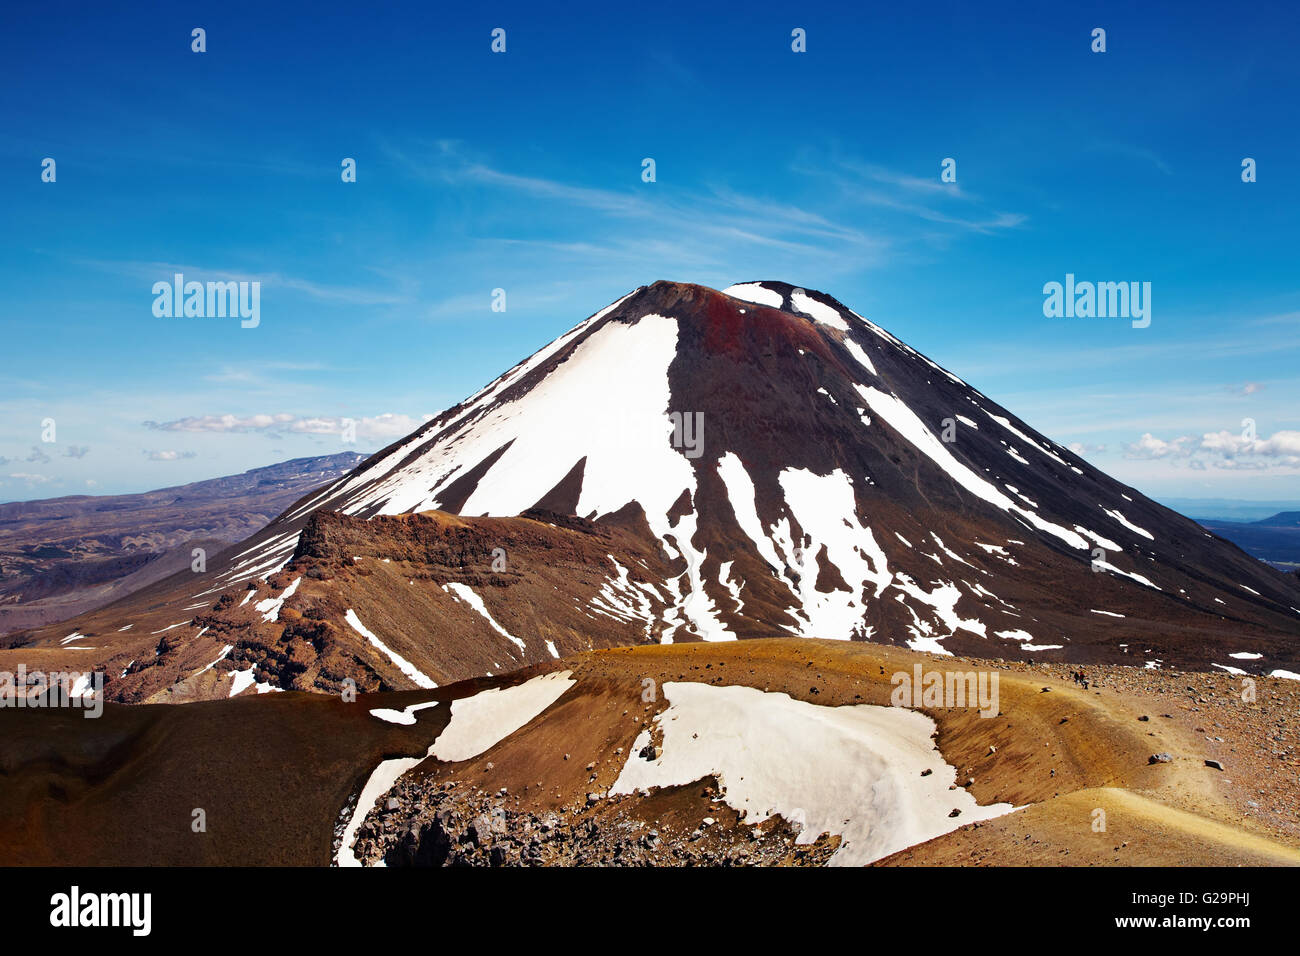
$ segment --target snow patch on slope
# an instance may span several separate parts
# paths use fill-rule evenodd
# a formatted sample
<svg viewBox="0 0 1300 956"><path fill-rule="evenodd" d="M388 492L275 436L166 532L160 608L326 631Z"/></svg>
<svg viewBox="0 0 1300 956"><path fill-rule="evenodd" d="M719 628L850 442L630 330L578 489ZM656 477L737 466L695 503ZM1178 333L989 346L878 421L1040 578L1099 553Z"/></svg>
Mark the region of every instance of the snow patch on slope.
<svg viewBox="0 0 1300 956"><path fill-rule="evenodd" d="M801 312L810 316L816 321L841 331L848 331L849 327L847 323L837 310L809 296L803 290L795 289L791 296L791 301L794 308Z"/></svg>
<svg viewBox="0 0 1300 956"><path fill-rule="evenodd" d="M419 687L427 689L437 688L437 684L424 674L408 661L385 645L381 640L362 624L354 610L348 608L345 614L346 621L357 633L364 637L377 649L382 653L409 679Z"/></svg>
<svg viewBox="0 0 1300 956"><path fill-rule="evenodd" d="M867 595L879 597L892 580L885 554L877 543L871 530L859 523L853 486L849 476L838 469L823 477L801 469L786 469L779 479L791 512L807 539L807 545L801 548L799 595L807 623L805 636L833 639L850 639L856 636L870 636L870 629L863 626ZM840 573L849 590L817 591L818 558L824 546L828 562Z"/></svg>
<svg viewBox="0 0 1300 956"><path fill-rule="evenodd" d="M718 472L727 488L728 497L737 521L741 528L754 544L760 555L779 576L785 564L776 551L757 514L755 489L752 480L737 455L728 451L718 462Z"/></svg>
<svg viewBox="0 0 1300 956"><path fill-rule="evenodd" d="M843 341L845 346L848 350L859 363L874 375L878 374L874 365L865 350L850 338L846 337Z"/></svg>
<svg viewBox="0 0 1300 956"><path fill-rule="evenodd" d="M443 428L435 438L408 444L354 478L344 490L347 499L340 510L353 515L368 509L393 514L437 508L445 488L507 445L506 449L482 477L459 512L466 515L514 516L529 508L560 482L583 457L586 461L577 512L595 518L636 500L652 519L666 514L683 490L693 487L694 475L689 461L671 445L670 392L667 369L676 356L677 320L650 314L632 324L612 322L595 331L520 400L491 404L468 426ZM396 467L418 447L420 457L401 468Z"/></svg>
<svg viewBox="0 0 1300 956"><path fill-rule="evenodd" d="M706 641L736 640L736 635L729 630L718 617L718 609L706 590L703 572L703 566L707 555L704 550L696 550L692 542L698 526L698 517L695 512L679 517L672 530L659 537L670 534L687 566L685 576L688 583L681 602L681 609L686 619L692 623L701 638Z"/></svg>
<svg viewBox="0 0 1300 956"><path fill-rule="evenodd" d="M896 397L869 386L857 385L856 388L875 413L886 420L892 427L969 492L1003 510L1020 516L1033 526L1058 538L1076 549L1086 549L1087 543L1082 537L1073 531L1047 521L1033 512L1015 504L990 483L955 458L946 446L937 439L909 407Z"/></svg>
<svg viewBox="0 0 1300 956"><path fill-rule="evenodd" d="M778 309L782 308L784 304L784 297L775 290L769 289L757 283L743 283L733 285L721 290L723 294L754 303Z"/></svg>
<svg viewBox="0 0 1300 956"><path fill-rule="evenodd" d="M467 760L484 752L521 728L549 707L575 683L569 670L545 674L513 687L491 689L452 702L450 722L430 749L429 755L448 762Z"/></svg>
<svg viewBox="0 0 1300 956"><path fill-rule="evenodd" d="M410 705L400 711L388 708L374 708L369 711L371 716L391 723L402 725L412 725L416 723L415 713L438 705L438 701L434 700Z"/></svg>
<svg viewBox="0 0 1300 956"><path fill-rule="evenodd" d="M276 622L286 600L295 594L303 578L299 577L293 580L278 597L268 598L256 604L253 608L263 615L263 622Z"/></svg>
<svg viewBox="0 0 1300 956"><path fill-rule="evenodd" d="M1126 518L1117 510L1112 510L1099 506L1110 517L1131 531L1148 539L1154 541L1154 536L1146 530L1135 525Z"/></svg>
<svg viewBox="0 0 1300 956"><path fill-rule="evenodd" d="M804 825L796 842L807 845L823 833L842 836L842 844L830 861L832 865L860 866L974 821L992 818L1013 810L1010 804L979 805L965 789L948 790L957 775L933 744L934 722L923 714L899 708L864 705L825 707L794 700L784 693L768 693L749 687L670 682L662 685L668 708L655 718L663 732L662 755L650 762L637 756L650 741L650 731L641 731L610 794L624 794L654 788L689 784L710 775L717 775L725 801L753 825L776 814ZM953 808L962 811L958 818L949 817Z"/></svg>
<svg viewBox="0 0 1300 956"><path fill-rule="evenodd" d="M501 626L489 613L481 597L468 586L459 582L450 582L442 586L444 591L452 595L467 604L486 620L494 630L515 644L521 652L526 652L526 646L524 641L512 635Z"/></svg>

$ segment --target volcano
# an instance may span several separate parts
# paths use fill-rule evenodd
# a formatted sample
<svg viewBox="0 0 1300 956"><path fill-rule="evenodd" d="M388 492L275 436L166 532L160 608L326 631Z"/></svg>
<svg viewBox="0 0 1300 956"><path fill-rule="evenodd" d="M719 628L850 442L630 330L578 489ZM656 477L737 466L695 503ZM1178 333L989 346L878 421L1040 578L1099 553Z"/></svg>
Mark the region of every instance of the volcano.
<svg viewBox="0 0 1300 956"><path fill-rule="evenodd" d="M1299 669L1300 583L1089 465L956 376L829 296L782 282L746 282L722 290L664 280L638 289L593 315L467 399L296 504L205 575L182 574L73 624L76 641L112 660L120 699L334 687L347 676L375 689L411 688L516 668L598 646L796 636L884 643L944 655L1292 675ZM26 634L26 648L55 647L69 638L65 627Z"/></svg>

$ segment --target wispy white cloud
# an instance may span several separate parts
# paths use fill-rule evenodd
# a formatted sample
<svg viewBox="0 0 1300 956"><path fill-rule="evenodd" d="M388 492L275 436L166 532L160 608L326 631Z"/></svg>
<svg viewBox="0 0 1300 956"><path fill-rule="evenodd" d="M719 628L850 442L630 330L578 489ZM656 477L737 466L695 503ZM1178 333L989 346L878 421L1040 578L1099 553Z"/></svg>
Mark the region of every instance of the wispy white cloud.
<svg viewBox="0 0 1300 956"><path fill-rule="evenodd" d="M162 450L157 450L143 449L142 454L151 461L178 461L197 457L197 453L192 451Z"/></svg>
<svg viewBox="0 0 1300 956"><path fill-rule="evenodd" d="M337 370L321 362L302 362L252 359L239 364L224 363L212 371L204 373L201 377L205 381L222 385L252 385L275 388L284 388L286 375L309 373L314 375Z"/></svg>
<svg viewBox="0 0 1300 956"><path fill-rule="evenodd" d="M18 472L7 475L9 479L23 482L30 486L34 486L47 484L56 480L51 476L32 473Z"/></svg>
<svg viewBox="0 0 1300 956"><path fill-rule="evenodd" d="M958 183L943 183L939 178L939 168L937 163L933 180L846 158L838 158L830 161L811 162L805 159L795 166L796 172L828 182L834 186L842 202L884 208L900 214L905 218L976 233L990 234L1019 227L1028 222L1028 216L1022 213L1002 211L992 208L979 196L963 191ZM953 211L954 203L962 204L970 212L960 213ZM925 237L941 240L949 237L922 232Z"/></svg>
<svg viewBox="0 0 1300 956"><path fill-rule="evenodd" d="M1253 325L1295 325L1300 324L1300 311L1290 311L1256 318L1247 323Z"/></svg>
<svg viewBox="0 0 1300 956"><path fill-rule="evenodd" d="M801 206L745 194L725 186L688 191L663 183L639 183L621 188L588 185L508 171L467 153L461 144L443 140L419 155L391 145L384 146L391 161L413 178L442 185L483 187L508 195L521 196L599 215L600 219L582 218L572 240L560 234L553 241L557 248L584 246L591 256L624 255L630 243L640 245L643 262L649 258L643 243L659 241L681 249L683 262L695 263L716 255L721 245L728 261L744 258L744 250L767 249L810 258L818 256L851 261L856 269L878 262L892 241L882 233L876 235ZM551 221L552 230L562 232L562 224Z"/></svg>
<svg viewBox="0 0 1300 956"><path fill-rule="evenodd" d="M427 414L418 419L404 414L390 413L356 418L325 416L302 416L285 413L239 416L231 414L191 416L164 422L147 421L142 424L153 431L217 434L243 434L260 432L277 435L286 434L355 436L359 440L393 439L408 434L433 417Z"/></svg>
<svg viewBox="0 0 1300 956"><path fill-rule="evenodd" d="M1300 336L1284 330L1278 334L1234 335L1195 334L1177 338L1146 339L1127 344L1080 345L1077 341L1061 338L1037 345L1023 340L981 342L978 349L966 354L958 351L951 359L968 380L971 376L1022 373L1027 366L1039 370L1075 369L1085 367L1096 370L1116 369L1158 361L1184 361L1199 360L1219 362L1222 358L1274 355L1280 352L1300 350ZM1180 317L1172 315L1160 321L1172 326L1180 321ZM1242 320L1241 325L1253 324L1251 320Z"/></svg>
<svg viewBox="0 0 1300 956"><path fill-rule="evenodd" d="M1261 437L1248 430L1238 433L1221 430L1200 435L1184 435L1165 440L1148 433L1125 446L1124 456L1130 459L1179 461L1194 469L1214 468L1238 470L1289 470L1300 468L1300 431L1280 430L1267 437Z"/></svg>
<svg viewBox="0 0 1300 956"><path fill-rule="evenodd" d="M1151 149L1131 144L1109 141L1098 141L1090 144L1089 148L1094 152L1116 155L1128 159L1135 159L1151 166L1166 175L1173 175L1173 170L1162 158Z"/></svg>

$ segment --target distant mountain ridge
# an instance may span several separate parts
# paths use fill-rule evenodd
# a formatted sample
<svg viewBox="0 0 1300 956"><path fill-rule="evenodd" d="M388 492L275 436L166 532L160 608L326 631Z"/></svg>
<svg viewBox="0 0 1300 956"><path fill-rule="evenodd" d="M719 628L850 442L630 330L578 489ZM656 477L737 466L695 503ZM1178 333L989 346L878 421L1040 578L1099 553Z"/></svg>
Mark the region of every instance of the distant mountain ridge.
<svg viewBox="0 0 1300 956"><path fill-rule="evenodd" d="M1300 511L1292 511L1290 512L1282 512L1267 518L1254 522L1254 524L1272 527L1293 527L1300 528Z"/></svg>
<svg viewBox="0 0 1300 956"><path fill-rule="evenodd" d="M188 546L202 546L213 558L223 548L254 533L304 493L347 472L364 458L355 451L290 460L232 475L135 494L104 496L73 496L0 504L0 634L64 619L117 599L190 564ZM162 557L183 550L170 561Z"/></svg>
<svg viewBox="0 0 1300 956"><path fill-rule="evenodd" d="M1252 522L1267 519L1278 513L1300 510L1300 500L1275 499L1271 500L1256 500L1221 498L1197 498L1161 497L1159 502L1196 521L1217 521Z"/></svg>
<svg viewBox="0 0 1300 956"><path fill-rule="evenodd" d="M1300 511L1285 511L1262 519L1246 522L1215 520L1202 520L1201 524L1223 537L1233 542L1255 557L1277 567L1289 570L1300 569Z"/></svg>

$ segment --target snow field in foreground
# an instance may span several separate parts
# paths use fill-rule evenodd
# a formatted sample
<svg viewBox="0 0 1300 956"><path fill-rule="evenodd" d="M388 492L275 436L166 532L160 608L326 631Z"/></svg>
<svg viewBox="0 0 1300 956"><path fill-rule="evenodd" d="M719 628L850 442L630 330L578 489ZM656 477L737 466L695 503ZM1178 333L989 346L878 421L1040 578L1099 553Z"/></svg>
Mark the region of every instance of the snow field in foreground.
<svg viewBox="0 0 1300 956"><path fill-rule="evenodd" d="M458 699L451 704L451 721L431 747L428 755L447 762L467 760L482 753L526 724L549 707L575 683L568 670L545 674L513 687L489 689L471 697Z"/></svg>
<svg viewBox="0 0 1300 956"><path fill-rule="evenodd" d="M357 832L366 815L402 775L429 757L449 762L469 759L482 753L521 728L549 707L574 684L569 670L541 675L521 684L506 688L495 688L452 702L450 721L423 757L397 758L381 762L371 774L359 795L355 809L345 829L336 861L342 867L361 866L351 850ZM437 704L431 702L421 705L414 705L401 712L386 710L372 715L389 722L406 723L406 719L394 719L394 715L410 716L417 710Z"/></svg>
<svg viewBox="0 0 1300 956"><path fill-rule="evenodd" d="M751 825L775 814L804 825L797 842L811 843L823 832L842 836L842 844L830 861L832 865L863 865L975 821L989 819L1013 811L1011 804L979 805L965 789L949 790L957 774L932 743L935 724L928 716L906 709L874 705L820 706L747 687L671 682L662 685L669 706L656 720L664 733L661 755L652 762L638 756L651 739L650 731L641 732L610 794L692 783L713 773L723 789L723 799Z"/></svg>

